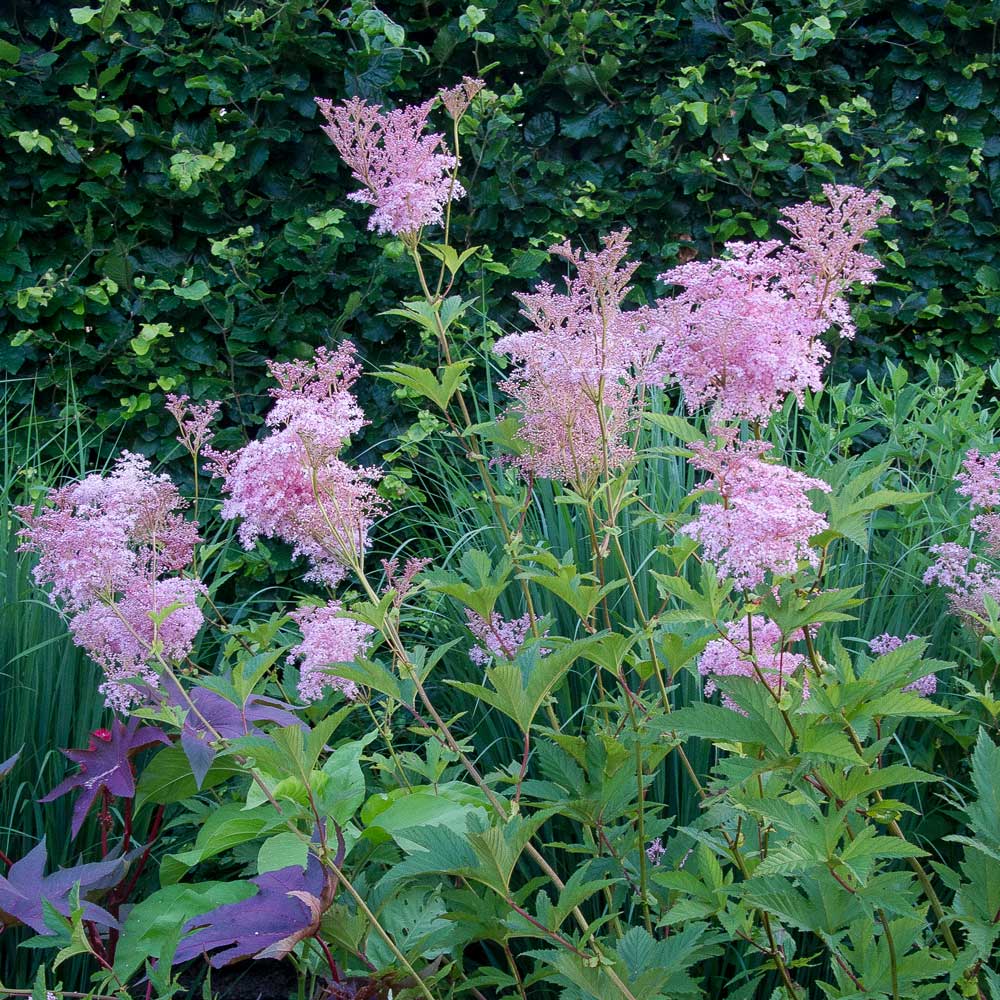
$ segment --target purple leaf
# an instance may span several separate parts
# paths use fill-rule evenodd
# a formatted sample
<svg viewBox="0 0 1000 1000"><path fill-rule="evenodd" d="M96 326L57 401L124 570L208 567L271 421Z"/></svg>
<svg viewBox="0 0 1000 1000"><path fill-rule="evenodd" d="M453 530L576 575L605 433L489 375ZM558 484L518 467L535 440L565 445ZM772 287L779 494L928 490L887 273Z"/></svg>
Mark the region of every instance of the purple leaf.
<svg viewBox="0 0 1000 1000"><path fill-rule="evenodd" d="M216 755L211 743L215 738L233 739L249 735L262 735L262 731L255 723L271 722L283 726L304 724L293 714L293 706L264 696L251 694L241 707L207 687L195 687L188 692L186 698L175 686L169 690L169 703L189 710L182 731L181 742L199 789Z"/></svg>
<svg viewBox="0 0 1000 1000"><path fill-rule="evenodd" d="M310 855L305 871L296 865L260 875L249 881L260 889L256 895L243 901L224 905L188 921L182 931L195 933L181 940L174 957L175 964L206 954L212 967L219 968L245 958L284 958L298 941L315 935L322 915L332 902L334 882L315 856Z"/></svg>
<svg viewBox="0 0 1000 1000"><path fill-rule="evenodd" d="M58 912L68 917L70 910L69 895L75 884L79 883L83 918L107 927L118 928L117 922L107 911L83 898L87 893L113 886L119 882L125 871L123 859L119 858L63 869L49 875L44 875L47 853L44 838L28 855L13 864L6 877L0 876L0 924L8 925L21 923L44 935L52 934L44 921L43 900L47 900Z"/></svg>
<svg viewBox="0 0 1000 1000"><path fill-rule="evenodd" d="M17 762L23 750L23 747L12 756L0 764L0 780L2 780L13 768Z"/></svg>
<svg viewBox="0 0 1000 1000"><path fill-rule="evenodd" d="M133 798L135 794L135 782L131 760L139 751L156 743L171 744L165 732L156 727L141 725L141 720L131 719L126 725L116 719L110 730L100 729L95 731L87 749L62 750L63 754L81 766L79 772L68 777L39 801L48 802L78 788L80 793L73 807L71 831L72 837L76 837L91 806L100 793L105 790L111 795L126 798Z"/></svg>

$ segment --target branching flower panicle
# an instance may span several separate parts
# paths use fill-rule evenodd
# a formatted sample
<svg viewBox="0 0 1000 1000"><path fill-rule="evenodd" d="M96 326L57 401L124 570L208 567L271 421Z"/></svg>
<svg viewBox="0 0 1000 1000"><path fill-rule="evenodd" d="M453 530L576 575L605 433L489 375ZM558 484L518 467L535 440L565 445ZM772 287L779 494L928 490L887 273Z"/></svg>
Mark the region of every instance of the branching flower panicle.
<svg viewBox="0 0 1000 1000"><path fill-rule="evenodd" d="M522 470L537 477L557 479L584 487L594 481L600 472L618 469L632 454L625 436L635 420L638 388L642 384L654 345L645 310L626 311L622 308L636 264L624 262L629 248L627 229L604 238L601 251L579 252L566 244L550 247L550 252L567 260L576 270L564 295L545 282L533 293L519 295L523 314L532 326L527 332L508 335L497 341L494 351L512 360L516 367L500 386L515 399L520 422L520 436L528 450L517 460Z"/></svg>
<svg viewBox="0 0 1000 1000"><path fill-rule="evenodd" d="M464 76L461 83L451 88L442 88L439 92L439 98L450 116L457 121L462 118L476 96L486 85L482 79Z"/></svg>
<svg viewBox="0 0 1000 1000"><path fill-rule="evenodd" d="M157 656L175 663L187 657L204 620L196 598L205 591L198 579L163 575L184 570L192 563L198 524L185 520L180 512L187 505L168 476L152 474L148 459L126 451L108 476L90 475L81 482L49 492L50 505L37 512L23 506L16 511L27 523L20 533L22 550L36 552L39 558L33 574L40 585L50 587L50 598L63 604L74 640L105 670L106 680L100 687L109 706L124 712L145 697L143 686L158 686Z"/></svg>
<svg viewBox="0 0 1000 1000"><path fill-rule="evenodd" d="M804 655L787 650L788 643L803 639L801 631L783 639L780 629L774 622L762 615L752 615L729 623L726 628L726 638L714 639L707 644L699 660L698 673L705 678L704 693L708 698L718 690L717 678L736 676L762 681L778 698L786 690L789 678L807 662ZM742 714L747 714L728 696L723 693L722 704ZM808 684L803 677L803 695L808 698Z"/></svg>
<svg viewBox="0 0 1000 1000"><path fill-rule="evenodd" d="M880 262L860 251L865 235L889 212L882 196L852 187L826 186L827 207L809 203L785 209L781 222L792 234L789 242L726 243L728 257L680 265L660 276L661 281L681 288L679 295L659 302L657 315L663 346L650 372L660 381L672 379L681 385L689 411L711 403L713 420L749 419L765 424L791 394L801 403L806 389L819 390L829 352L819 339L830 326L837 326L842 336L852 336L854 327L844 295L852 283L872 283Z"/></svg>
<svg viewBox="0 0 1000 1000"><path fill-rule="evenodd" d="M241 542L250 550L259 537L279 539L293 546L293 555L306 557L312 565L306 578L334 585L360 560L367 546L370 526L384 508L375 488L382 474L375 468L349 466L340 456L341 450L366 422L351 388L360 373L353 344L344 341L334 352L320 346L312 360L269 365L279 386L270 392L275 404L265 420L272 432L235 452L224 453L206 449L214 473L223 479L223 492L227 494L222 510L223 519L241 519L238 531Z"/></svg>
<svg viewBox="0 0 1000 1000"><path fill-rule="evenodd" d="M210 401L204 404L193 404L187 395L167 394L166 399L166 409L177 421L180 433L177 439L192 456L196 458L205 446L210 443L213 436L210 427L221 406L219 401Z"/></svg>
<svg viewBox="0 0 1000 1000"><path fill-rule="evenodd" d="M862 252L867 233L875 230L879 222L890 215L890 204L880 192L864 190L853 186L825 184L822 189L827 206L809 202L784 208L779 221L790 233L790 246L782 256L786 271L785 283L802 302L811 299L817 316L825 320L827 326L836 325L844 338L854 337L855 327L844 295L852 284L868 285L873 283L882 264L878 259Z"/></svg>
<svg viewBox="0 0 1000 1000"><path fill-rule="evenodd" d="M448 151L442 134L425 132L433 101L388 111L356 97L336 106L328 99L316 98L317 105L326 122L323 128L363 189L350 194L348 198L374 207L368 229L414 238L424 226L442 224L444 207L450 201L464 196L465 190L450 176L457 163Z"/></svg>
<svg viewBox="0 0 1000 1000"><path fill-rule="evenodd" d="M351 663L365 654L374 631L371 626L343 616L340 602L333 601L325 605L305 607L291 613L291 617L301 628L302 642L290 650L289 663L299 663L301 673L297 691L302 699L309 702L319 700L328 688L339 690L350 700L357 698L359 691L355 683L337 675L335 668L337 664Z"/></svg>
<svg viewBox="0 0 1000 1000"><path fill-rule="evenodd" d="M802 560L814 567L818 564L818 555L809 540L828 526L827 518L813 509L807 492L814 490L830 492L829 484L761 458L771 447L770 443L756 441L736 442L735 431L718 432L724 441L718 448L694 442L691 464L711 475L702 488L718 493L721 502L702 503L696 518L680 530L701 543L706 558L716 564L722 575L731 577L739 587L748 591L763 582L768 573L783 576L795 574Z"/></svg>
<svg viewBox="0 0 1000 1000"><path fill-rule="evenodd" d="M465 613L469 630L480 644L469 651L469 661L478 666L486 666L495 661L510 661L514 659L526 643L531 629L531 617L527 614L519 618L507 621L497 611L492 614L489 621L470 609L466 609ZM539 655L546 656L551 650L543 648L538 650Z"/></svg>
<svg viewBox="0 0 1000 1000"><path fill-rule="evenodd" d="M986 602L987 598L1000 604L1000 578L991 566L970 549L959 544L950 542L933 546L929 550L935 561L924 574L923 581L926 586L936 583L946 591L952 613L966 621L975 630L980 631L982 627L976 619L989 618Z"/></svg>

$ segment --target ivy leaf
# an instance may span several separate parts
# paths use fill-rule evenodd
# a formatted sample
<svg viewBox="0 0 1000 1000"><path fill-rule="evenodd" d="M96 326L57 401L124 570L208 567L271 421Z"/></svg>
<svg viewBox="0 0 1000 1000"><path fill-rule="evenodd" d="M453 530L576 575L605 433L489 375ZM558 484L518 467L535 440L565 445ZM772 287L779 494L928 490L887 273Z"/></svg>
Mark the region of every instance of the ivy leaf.
<svg viewBox="0 0 1000 1000"><path fill-rule="evenodd" d="M87 749L62 750L63 754L80 766L79 772L68 777L39 801L49 802L76 789L81 790L72 810L71 837L76 837L89 810L99 795L106 790L112 796L130 799L135 797L135 780L132 759L141 750L158 743L170 745L169 737L159 728L141 725L141 720L132 718L126 725L116 719L110 730L96 730Z"/></svg>
<svg viewBox="0 0 1000 1000"><path fill-rule="evenodd" d="M6 877L0 876L0 925L25 924L40 934L47 935L51 932L44 915L44 902L67 918L71 905L70 896L74 886L79 885L81 898L88 893L116 885L124 873L124 861L118 858L62 869L47 876L43 874L48 856L44 837L30 853L12 865ZM106 927L118 928L117 922L107 911L91 902L81 899L83 918Z"/></svg>
<svg viewBox="0 0 1000 1000"><path fill-rule="evenodd" d="M181 941L173 957L176 964L205 954L213 967L220 968L246 958L282 958L288 955L298 942L314 935L318 929L322 915L332 901L335 883L331 875L325 871L317 858L310 856L305 872L298 864L260 875L249 881L259 890L256 895L242 901L223 905L188 921L182 930L195 932Z"/></svg>

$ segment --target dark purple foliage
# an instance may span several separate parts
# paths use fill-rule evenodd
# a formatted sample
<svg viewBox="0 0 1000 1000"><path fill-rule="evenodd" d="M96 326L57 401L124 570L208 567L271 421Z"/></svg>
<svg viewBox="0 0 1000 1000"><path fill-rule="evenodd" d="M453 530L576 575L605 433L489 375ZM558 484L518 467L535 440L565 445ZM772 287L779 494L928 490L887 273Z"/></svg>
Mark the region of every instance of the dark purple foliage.
<svg viewBox="0 0 1000 1000"><path fill-rule="evenodd" d="M106 927L118 928L118 924L106 910L84 899L85 895L96 890L109 888L119 882L124 873L124 861L119 858L63 869L47 876L43 874L48 856L44 839L27 855L12 865L6 877L0 876L0 922L7 925L19 923L25 924L40 934L51 933L44 920L43 900L47 901L59 912L68 917L70 909L69 896L74 885L79 883L81 904L84 918Z"/></svg>
<svg viewBox="0 0 1000 1000"><path fill-rule="evenodd" d="M0 763L0 780L2 780L13 768L17 762L23 749L23 746L22 749L17 751L16 753L6 760Z"/></svg>
<svg viewBox="0 0 1000 1000"><path fill-rule="evenodd" d="M255 896L237 903L226 904L188 921L182 930L195 933L181 940L173 959L178 963L203 955L209 956L210 964L217 969L245 958L284 958L298 941L315 935L321 916L332 900L334 883L317 858L310 854L306 870L296 865L260 875L250 881L260 889Z"/></svg>
<svg viewBox="0 0 1000 1000"><path fill-rule="evenodd" d="M188 709L181 737L181 743L192 769L198 787L200 787L217 753L210 744L215 737L212 732L225 739L233 739L249 735L263 735L256 723L270 722L282 726L303 724L293 713L291 705L259 695L251 695L241 707L209 688L195 687L188 692L186 698L176 690L170 691L169 699L171 704ZM188 698L195 708L190 708Z"/></svg>
<svg viewBox="0 0 1000 1000"><path fill-rule="evenodd" d="M96 730L87 749L62 750L63 754L81 766L79 772L68 777L39 801L48 802L78 788L80 793L73 807L71 832L73 837L77 835L92 804L104 789L113 796L132 799L135 794L135 782L131 760L139 751L156 743L171 744L165 732L156 727L141 725L141 720L131 719L126 725L116 719L110 730Z"/></svg>

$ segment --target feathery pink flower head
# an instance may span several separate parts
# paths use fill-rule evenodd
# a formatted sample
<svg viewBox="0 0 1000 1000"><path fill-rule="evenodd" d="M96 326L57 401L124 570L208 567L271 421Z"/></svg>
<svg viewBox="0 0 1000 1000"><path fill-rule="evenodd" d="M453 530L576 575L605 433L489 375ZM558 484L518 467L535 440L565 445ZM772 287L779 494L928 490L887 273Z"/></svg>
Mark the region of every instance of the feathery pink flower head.
<svg viewBox="0 0 1000 1000"><path fill-rule="evenodd" d="M177 439L193 457L197 457L203 447L212 440L210 425L222 405L217 401L210 401L204 404L193 404L187 395L167 394L166 399L166 409L177 421L180 433Z"/></svg>
<svg viewBox="0 0 1000 1000"><path fill-rule="evenodd" d="M78 482L48 492L49 505L36 512L30 507L17 507L16 512L26 523L20 531L20 551L37 552L39 559L33 574L38 585L51 587L51 599L61 601L69 611L123 590L139 574L153 575L181 569L190 564L197 539L197 523L186 521L179 512L187 505L168 476L152 474L148 458L125 451L107 476L93 474Z"/></svg>
<svg viewBox="0 0 1000 1000"><path fill-rule="evenodd" d="M444 206L451 200L465 196L464 188L450 176L456 165L455 158L447 152L443 135L425 132L433 101L388 111L356 97L335 106L329 99L316 98L317 106L327 122L322 129L334 144L355 178L365 188L349 195L349 199L373 206L368 228L397 235L414 235L425 226L442 223Z"/></svg>
<svg viewBox="0 0 1000 1000"><path fill-rule="evenodd" d="M666 854L667 850L663 844L661 837L657 837L650 842L646 849L646 854L649 861L652 865L657 866L661 863L662 857Z"/></svg>
<svg viewBox="0 0 1000 1000"><path fill-rule="evenodd" d="M783 642L780 629L774 622L762 615L753 615L728 623L726 638L713 639L706 646L699 660L698 673L705 678L704 693L708 698L718 690L717 677L738 676L764 682L773 693L779 697L787 687L790 676L806 663L805 656L788 651L787 644L802 639L801 630ZM724 694L721 700L724 706L745 715L744 710ZM808 684L803 677L803 695L808 699Z"/></svg>
<svg viewBox="0 0 1000 1000"><path fill-rule="evenodd" d="M761 456L772 447L769 443L755 441L735 442L735 430L719 432L724 440L720 448L695 442L691 447L695 453L690 462L697 468L711 473L704 487L720 495L721 502L702 503L696 518L680 530L700 542L706 558L717 566L722 576L730 576L741 589L749 590L763 582L767 574L790 575L796 573L802 560L814 567L818 564L817 552L809 545L810 538L828 527L827 517L813 510L807 491L816 490L830 492L830 485L784 466L764 461Z"/></svg>
<svg viewBox="0 0 1000 1000"><path fill-rule="evenodd" d="M1000 578L991 567L967 547L954 543L944 543L930 548L930 553L935 557L935 561L924 574L923 581L926 586L937 582L947 593L952 614L963 619L975 629L982 629L974 617L988 618L985 602L987 597L1000 604Z"/></svg>
<svg viewBox="0 0 1000 1000"><path fill-rule="evenodd" d="M339 690L350 700L356 699L360 691L355 683L337 675L335 668L337 664L352 663L365 654L374 630L371 626L342 616L342 606L338 601L333 601L321 607L305 607L291 613L291 617L299 626L302 633L302 642L291 650L287 661L300 664L299 696L307 702L318 701L329 687Z"/></svg>
<svg viewBox="0 0 1000 1000"><path fill-rule="evenodd" d="M430 558L412 557L408 559L400 573L398 557L394 557L388 560L383 559L381 563L385 576L387 589L394 591L393 600L394 607L400 608L414 586L414 579L433 562Z"/></svg>
<svg viewBox="0 0 1000 1000"><path fill-rule="evenodd" d="M790 393L802 403L806 389L820 390L828 351L818 338L824 327L812 312L777 283L781 268L775 244L727 244L730 258L683 264L660 276L660 280L684 289L678 296L661 302L657 317L663 333L662 347L652 369L663 379L672 378L681 385L689 412L710 402L714 421L745 419L766 423Z"/></svg>
<svg viewBox="0 0 1000 1000"><path fill-rule="evenodd" d="M958 483L957 492L969 498L971 509L982 508L985 512L975 516L972 521L972 529L984 536L988 549L994 553L1000 552L1000 513L993 510L1000 505L1000 451L984 457L977 450L972 448L966 455L962 469L956 476Z"/></svg>
<svg viewBox="0 0 1000 1000"><path fill-rule="evenodd" d="M636 416L637 389L655 345L647 327L645 310L624 311L622 307L636 263L624 263L629 248L627 229L604 238L599 252L578 252L565 243L550 248L550 252L567 260L576 270L564 295L545 282L534 293L518 295L531 330L498 339L494 351L511 359L516 366L500 386L515 399L520 422L519 434L528 449L517 461L523 471L543 478L559 479L583 487L593 482L606 465L610 471L620 467L632 454L625 437Z"/></svg>
<svg viewBox="0 0 1000 1000"><path fill-rule="evenodd" d="M802 281L811 285L811 296L820 315L826 318L828 325L839 325L842 337L854 336L854 325L843 295L851 284L872 284L882 264L875 258L862 252L866 234L876 229L879 221L891 213L884 195L877 191L867 191L853 186L826 184L822 189L827 201L826 207L810 202L784 208L780 220L790 235L789 252L783 255L788 267L789 282L798 278L797 295L805 299Z"/></svg>
<svg viewBox="0 0 1000 1000"><path fill-rule="evenodd" d="M360 372L353 344L346 341L335 351L320 347L312 360L269 365L271 373L280 384L270 392L275 402L265 421L272 432L234 452L224 453L206 449L213 473L223 479L223 492L228 494L222 509L223 519L241 519L237 534L249 550L259 537L277 538L293 546L293 555L306 557L312 563L307 578L333 585L343 578L346 569L359 559L367 546L369 526L384 508L374 486L382 476L378 469L350 466L339 457L340 450L366 422L351 389Z"/></svg>
<svg viewBox="0 0 1000 1000"><path fill-rule="evenodd" d="M152 649L156 642L160 658L169 663L179 663L187 657L204 622L204 616L197 604L197 597L206 591L198 580L176 577L158 580L140 576L129 584L121 597L112 603L96 602L74 614L69 623L74 642L86 651L104 670L107 679L99 688L109 707L124 714L148 699L149 689L159 688L159 678Z"/></svg>
<svg viewBox="0 0 1000 1000"><path fill-rule="evenodd" d="M466 609L465 613L469 630L480 644L469 651L469 659L475 665L485 667L495 660L510 661L514 659L527 641L530 630L530 616L526 614L520 618L509 621L505 620L499 613L494 612L489 621L470 609ZM551 650L543 648L538 651L540 656L546 656Z"/></svg>
<svg viewBox="0 0 1000 1000"><path fill-rule="evenodd" d="M765 423L790 394L801 403L806 389L820 389L823 367L830 354L818 338L835 324L843 337L853 336L853 323L844 295L852 283L871 283L881 263L860 251L865 235L888 211L881 195L850 187L826 185L827 206L810 203L786 208L780 221L790 232L790 242L727 243L727 258L683 264L660 276L660 280L681 288L679 295L659 302L656 314L663 348L649 371L652 381L676 380L682 387L689 410L711 403L713 420L748 419Z"/></svg>
<svg viewBox="0 0 1000 1000"><path fill-rule="evenodd" d="M145 699L148 688L158 686L157 660L177 663L187 657L204 620L196 599L205 589L197 579L162 576L189 567L197 540L197 524L185 520L179 512L186 506L169 476L152 474L148 459L125 451L108 476L90 475L80 482L49 492L51 505L35 513L29 508L17 508L26 525L21 531L22 550L36 552L40 558L33 573L38 584L51 586L51 599L62 603L74 641L103 668L106 680L100 687L109 707L124 712Z"/></svg>
<svg viewBox="0 0 1000 1000"><path fill-rule="evenodd" d="M451 117L456 120L462 118L476 96L486 85L482 79L464 76L461 83L451 88L442 88L439 92L439 98Z"/></svg>

